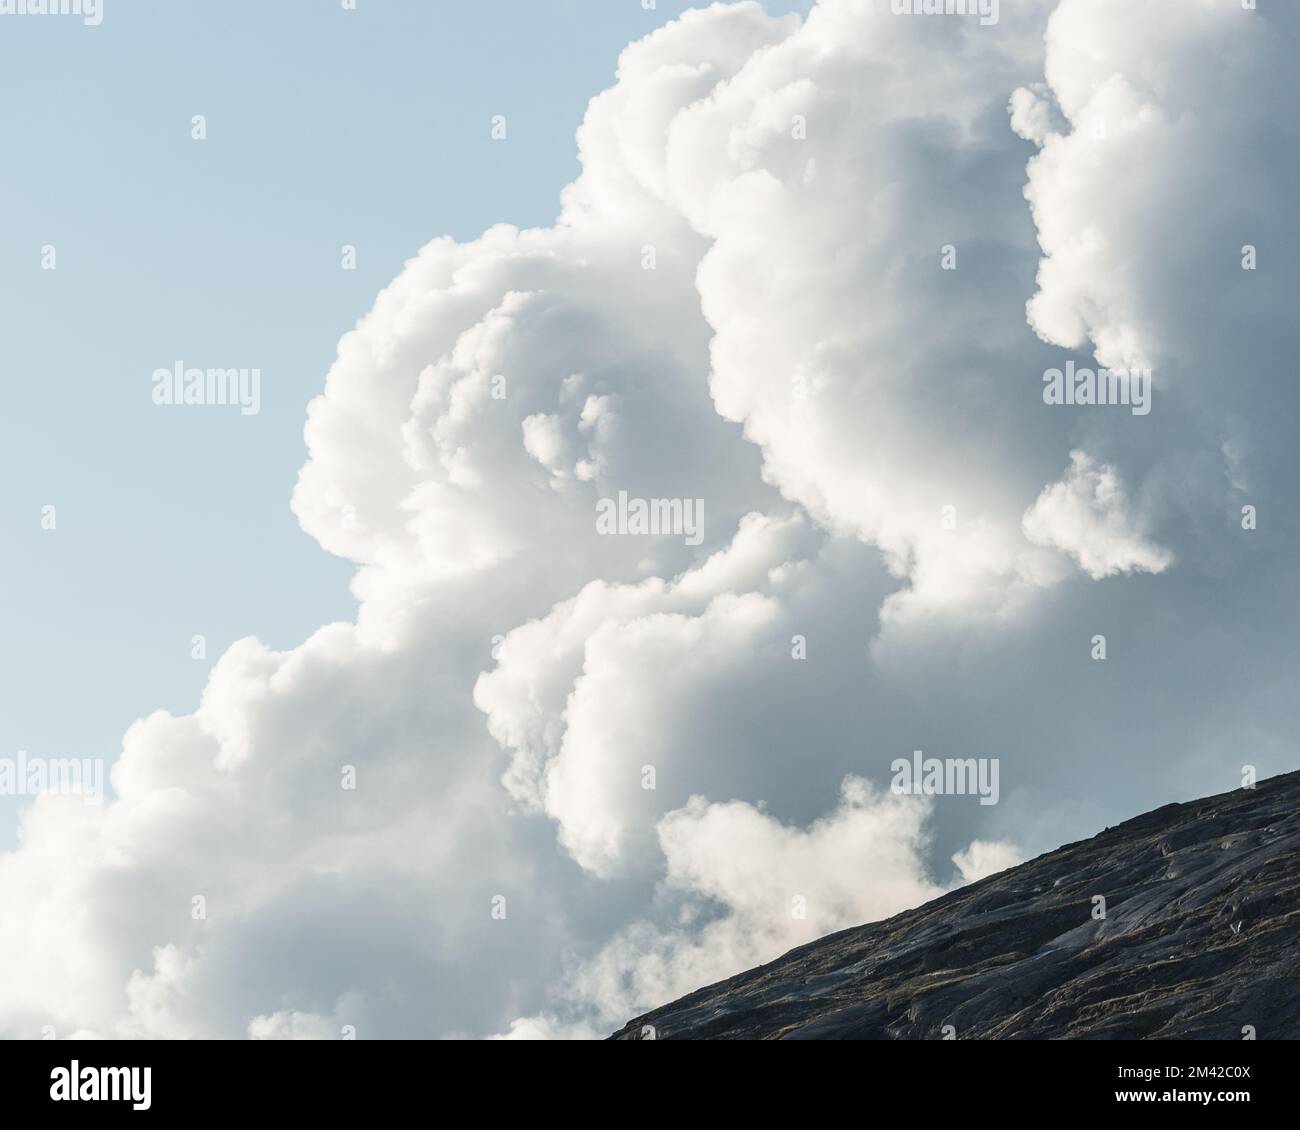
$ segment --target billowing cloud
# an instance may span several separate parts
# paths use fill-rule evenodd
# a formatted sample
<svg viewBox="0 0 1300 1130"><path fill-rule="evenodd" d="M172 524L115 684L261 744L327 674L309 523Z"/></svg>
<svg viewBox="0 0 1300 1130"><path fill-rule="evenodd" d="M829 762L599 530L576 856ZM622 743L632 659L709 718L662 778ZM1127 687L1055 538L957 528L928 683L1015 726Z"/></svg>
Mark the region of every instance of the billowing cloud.
<svg viewBox="0 0 1300 1130"><path fill-rule="evenodd" d="M1092 578L1098 579L1129 571L1160 573L1173 562L1170 553L1147 541L1114 468L1096 463L1085 451L1071 451L1069 472L1062 480L1046 488L1022 519L1025 535L1036 544L1055 547L1071 555Z"/></svg>
<svg viewBox="0 0 1300 1130"><path fill-rule="evenodd" d="M1157 803L1234 786L1243 759L1268 772L1292 766L1296 707L1285 674L1298 614L1291 592L1295 335L1295 120L1277 109L1297 78L1280 44L1300 17L1205 0L1043 0L1003 5L1001 19L893 16L887 0L821 0L803 23L742 2L691 13L625 50L614 87L593 99L578 136L584 168L550 229L493 228L473 242L436 239L415 256L343 341L305 428L310 453L292 502L322 548L355 562L359 614L281 653L244 639L222 656L193 715L151 714L128 730L104 805L44 795L25 811L18 848L0 859L0 1032L9 1035L307 1037L596 1035L628 1015L830 930L888 914ZM1002 798L996 807L889 793L889 762L913 752L1001 760ZM1066 360L1155 369L1152 413L1043 403L1042 374ZM618 498L702 503L702 535L601 531L597 505ZM1109 637L1109 659L1089 657L1095 636Z"/></svg>
<svg viewBox="0 0 1300 1130"><path fill-rule="evenodd" d="M544 810L558 822L560 840L583 866L601 875L656 857L647 851L658 818L687 800L700 781L698 739L692 733L694 719L734 699L739 688L752 684L754 667L779 648L782 664L790 663L781 591L794 582L798 546L810 533L798 518L770 519L754 513L743 520L733 544L670 583L654 578L633 586L593 582L542 619L515 628L502 642L496 669L480 678L474 698L487 715L489 730L513 755L504 783L519 800ZM733 749L711 742L708 757L715 770L725 765ZM749 751L733 750L741 763Z"/></svg>
<svg viewBox="0 0 1300 1130"><path fill-rule="evenodd" d="M805 830L787 827L746 802L711 803L698 796L660 821L657 835L668 867L660 897L673 907L674 925L664 928L642 921L623 931L575 975L566 995L610 1023L634 1015L643 1000L667 1001L837 929L881 918L941 894L944 888L930 881L921 862L927 808L908 799L879 794L867 781L850 777L843 781L839 806Z"/></svg>

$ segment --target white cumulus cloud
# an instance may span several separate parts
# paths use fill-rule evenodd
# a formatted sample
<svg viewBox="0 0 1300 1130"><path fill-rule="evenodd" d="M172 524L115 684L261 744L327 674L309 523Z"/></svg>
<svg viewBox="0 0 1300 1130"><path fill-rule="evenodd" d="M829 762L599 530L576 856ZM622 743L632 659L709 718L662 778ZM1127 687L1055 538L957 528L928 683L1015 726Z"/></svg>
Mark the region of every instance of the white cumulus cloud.
<svg viewBox="0 0 1300 1130"><path fill-rule="evenodd" d="M193 714L152 713L129 728L103 805L44 795L24 811L18 847L0 860L0 1034L266 1038L598 1035L633 1014L832 930L887 915L1057 844L1165 801L1174 775L1188 795L1234 787L1244 734L1260 768L1282 769L1297 718L1285 672L1298 617L1289 594L1297 536L1282 517L1294 503L1295 115L1277 110L1298 80L1283 44L1300 17L1204 0L1035 0L1003 5L1001 20L894 17L886 0L820 0L806 19L769 17L752 1L694 11L626 48L613 86L593 99L578 134L583 167L551 228L494 227L472 242L435 239L414 256L345 338L305 424L309 455L292 498L295 514L325 550L355 562L359 615L280 652L247 638L221 657ZM1106 365L1151 364L1157 371L1149 416L1043 404L1040 376L1072 350ZM919 748L933 756L1000 757L1002 800L991 807L887 793L891 760ZM641 499L704 499L704 535L601 536L595 506L620 492ZM1080 676L1087 639L1148 624L1105 662L1109 682ZM1238 517L1257 504L1262 525L1247 534ZM1258 248L1258 271L1240 269L1245 244ZM1250 640L1226 664L1223 640Z"/></svg>

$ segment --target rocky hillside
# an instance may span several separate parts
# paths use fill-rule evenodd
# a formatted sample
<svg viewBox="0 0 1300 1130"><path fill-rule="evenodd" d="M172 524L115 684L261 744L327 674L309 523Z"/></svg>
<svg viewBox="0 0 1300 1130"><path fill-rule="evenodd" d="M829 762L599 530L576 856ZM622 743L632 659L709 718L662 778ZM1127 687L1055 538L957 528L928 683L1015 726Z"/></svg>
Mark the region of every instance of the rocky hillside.
<svg viewBox="0 0 1300 1130"><path fill-rule="evenodd" d="M839 932L632 1020L614 1039L665 1039L941 1039L1180 1038L1241 1040L1248 1025L1260 1039L1300 1038L1300 777L1300 771L1207 799L1161 808L881 922Z"/></svg>

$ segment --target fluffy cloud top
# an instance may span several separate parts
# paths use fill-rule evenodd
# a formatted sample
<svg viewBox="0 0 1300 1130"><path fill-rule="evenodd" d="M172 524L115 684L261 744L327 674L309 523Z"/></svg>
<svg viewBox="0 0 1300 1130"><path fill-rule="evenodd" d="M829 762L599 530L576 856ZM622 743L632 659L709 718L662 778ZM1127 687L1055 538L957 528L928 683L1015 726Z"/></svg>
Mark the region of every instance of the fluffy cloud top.
<svg viewBox="0 0 1300 1130"><path fill-rule="evenodd" d="M1085 451L1072 451L1070 470L1064 479L1046 488L1023 518L1024 533L1033 543L1058 548L1073 556L1092 579L1098 579L1129 571L1160 573L1172 563L1171 554L1145 540L1116 472L1108 465L1098 465Z"/></svg>
<svg viewBox="0 0 1300 1130"><path fill-rule="evenodd" d="M1295 220L1294 68L1281 46L1300 20L1293 10L1247 12L1231 0L1038 0L1002 6L1002 19L894 17L886 0L821 0L803 23L742 2L692 12L625 50L614 87L594 98L579 132L583 168L551 229L494 228L467 244L439 238L420 250L344 340L310 416L294 511L326 550L356 562L357 622L328 625L287 653L245 639L221 658L193 715L151 714L128 731L104 806L42 796L26 810L18 849L0 858L0 1031L7 1035L314 1037L596 1035L641 1010L830 930L892 913L1057 843L1162 801L1234 785L1243 757L1268 772L1293 765L1294 699L1281 676L1299 613L1288 595L1298 531L1282 518L1294 490ZM1156 369L1154 411L1147 417L1043 404L1040 375L1069 354ZM889 762L919 747L933 754L1000 757L1004 800L995 809L888 793ZM600 534L594 508L621 491L636 499L704 499L704 538ZM1087 640L1110 635L1113 659L1089 666ZM1238 516L1249 503L1264 519L1248 533Z"/></svg>

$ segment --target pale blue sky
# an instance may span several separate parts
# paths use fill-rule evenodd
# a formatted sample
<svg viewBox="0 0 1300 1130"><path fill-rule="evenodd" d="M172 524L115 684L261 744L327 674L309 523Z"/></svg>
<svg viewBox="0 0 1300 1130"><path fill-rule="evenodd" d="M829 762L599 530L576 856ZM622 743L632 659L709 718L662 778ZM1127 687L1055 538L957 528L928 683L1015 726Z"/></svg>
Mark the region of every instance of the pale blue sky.
<svg viewBox="0 0 1300 1130"><path fill-rule="evenodd" d="M325 621L352 616L348 563L331 558L299 529L288 500L304 451L301 434L307 400L319 391L337 343L409 256L436 234L469 238L496 221L535 226L555 218L560 188L577 174L574 134L588 98L611 83L619 49L690 5L666 0L647 13L638 0L476 0L472 3L364 0L350 13L332 0L108 0L101 27L64 17L8 17L0 28L0 141L10 191L0 217L0 354L6 410L0 417L0 524L4 537L4 646L0 650L0 756L116 757L125 727L153 709L193 710L210 665L233 640L252 633L277 649L293 646ZM201 366L260 367L262 414L248 419L221 408L175 413L150 402L150 373L179 359ZM0 847L12 844L18 801L0 797ZM507 143L490 141L490 118L500 112L510 119ZM807 11L807 0L767 0L769 12ZM340 246L358 246L358 270L340 270ZM189 657L194 634L207 637L208 661ZM194 114L208 118L208 140L189 137ZM57 507L57 530L41 530L41 507ZM41 247L56 247L57 270L41 270Z"/></svg>

